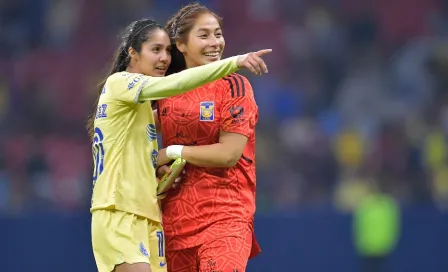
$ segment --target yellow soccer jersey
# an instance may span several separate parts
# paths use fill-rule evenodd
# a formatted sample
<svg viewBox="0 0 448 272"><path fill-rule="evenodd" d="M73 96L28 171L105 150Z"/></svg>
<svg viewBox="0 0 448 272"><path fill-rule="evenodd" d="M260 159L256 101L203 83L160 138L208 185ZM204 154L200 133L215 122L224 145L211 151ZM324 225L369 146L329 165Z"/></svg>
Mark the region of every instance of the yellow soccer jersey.
<svg viewBox="0 0 448 272"><path fill-rule="evenodd" d="M237 71L236 56L210 64L186 70L182 72L165 77L152 77L124 72L114 74L108 78L99 99L98 108L94 124L94 135L92 148L94 164L92 205L91 211L102 209L114 209L142 216L157 222L162 221L156 195L158 183L155 174L158 158L156 133L151 106L149 100L155 100L182 93Z"/></svg>
<svg viewBox="0 0 448 272"><path fill-rule="evenodd" d="M156 131L153 116L147 113L152 111L150 102L136 103L139 90L145 80L143 75L122 72L112 75L107 81L100 97L95 123L93 146L93 153L95 165L93 178L94 188L92 203L92 210L112 208L142 216L158 222L160 221L160 212L158 207L156 194L157 184L155 169L157 165L157 146Z"/></svg>

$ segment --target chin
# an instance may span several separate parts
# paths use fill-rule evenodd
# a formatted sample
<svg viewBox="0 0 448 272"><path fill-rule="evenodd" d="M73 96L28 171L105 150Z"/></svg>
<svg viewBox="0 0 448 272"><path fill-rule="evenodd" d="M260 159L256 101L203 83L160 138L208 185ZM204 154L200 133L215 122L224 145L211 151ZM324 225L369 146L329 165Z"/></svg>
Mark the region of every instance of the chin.
<svg viewBox="0 0 448 272"><path fill-rule="evenodd" d="M166 72L167 71L155 70L151 73L151 76L156 77L161 77L165 76Z"/></svg>
<svg viewBox="0 0 448 272"><path fill-rule="evenodd" d="M201 61L203 62L202 65L209 64L220 60L221 58L222 57L218 57L216 58L205 58Z"/></svg>

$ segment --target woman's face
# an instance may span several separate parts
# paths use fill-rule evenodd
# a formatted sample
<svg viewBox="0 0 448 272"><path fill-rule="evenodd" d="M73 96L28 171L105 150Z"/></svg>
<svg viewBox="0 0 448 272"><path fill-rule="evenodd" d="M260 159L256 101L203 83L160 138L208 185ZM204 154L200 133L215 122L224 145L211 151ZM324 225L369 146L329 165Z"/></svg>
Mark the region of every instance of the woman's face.
<svg viewBox="0 0 448 272"><path fill-rule="evenodd" d="M139 73L150 76L159 77L164 76L171 62L171 56L170 52L171 46L170 40L168 34L163 30L159 29L151 32L149 39L142 44L140 53L132 52L132 58L136 61L131 65L134 66Z"/></svg>
<svg viewBox="0 0 448 272"><path fill-rule="evenodd" d="M217 19L212 14L206 13L201 15L197 18L193 27L189 33L185 43L179 42L177 44L179 51L182 52L185 58L187 68L189 68L204 65L221 59L222 54L225 46L225 41L223 36L221 27Z"/></svg>

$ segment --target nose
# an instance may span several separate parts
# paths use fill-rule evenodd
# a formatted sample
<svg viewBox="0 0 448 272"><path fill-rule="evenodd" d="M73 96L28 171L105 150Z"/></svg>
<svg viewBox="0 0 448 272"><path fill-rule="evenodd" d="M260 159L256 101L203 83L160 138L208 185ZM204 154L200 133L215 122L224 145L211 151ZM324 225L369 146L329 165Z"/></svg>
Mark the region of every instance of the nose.
<svg viewBox="0 0 448 272"><path fill-rule="evenodd" d="M168 52L164 52L160 54L160 61L165 63L168 61L169 55L168 57L169 53Z"/></svg>
<svg viewBox="0 0 448 272"><path fill-rule="evenodd" d="M213 47L218 47L220 42L220 41L217 37L213 36L210 38L210 43L209 45Z"/></svg>

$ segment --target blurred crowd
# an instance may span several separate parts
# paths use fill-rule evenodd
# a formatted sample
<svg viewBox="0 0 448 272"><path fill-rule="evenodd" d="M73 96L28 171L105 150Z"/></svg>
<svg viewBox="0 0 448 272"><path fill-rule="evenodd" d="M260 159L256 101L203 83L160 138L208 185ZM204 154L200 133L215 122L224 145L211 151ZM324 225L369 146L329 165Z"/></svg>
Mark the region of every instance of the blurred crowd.
<svg viewBox="0 0 448 272"><path fill-rule="evenodd" d="M275 52L267 58L269 74L263 77L249 77L254 88L260 113L257 135L257 197L259 213L293 213L305 208L333 207L349 212L374 188L380 188L404 205L419 203L435 204L441 209L448 207L448 98L446 90L448 84L448 0L383 0L369 1L347 0L225 0L199 1L210 7L223 17L227 56L264 48L272 48ZM90 204L92 167L91 148L84 126L96 94L96 85L105 74L118 40L119 31L130 21L143 17L151 17L162 23L186 1L178 0L1 0L0 5L0 213L21 215L32 212L65 212L87 210Z"/></svg>

